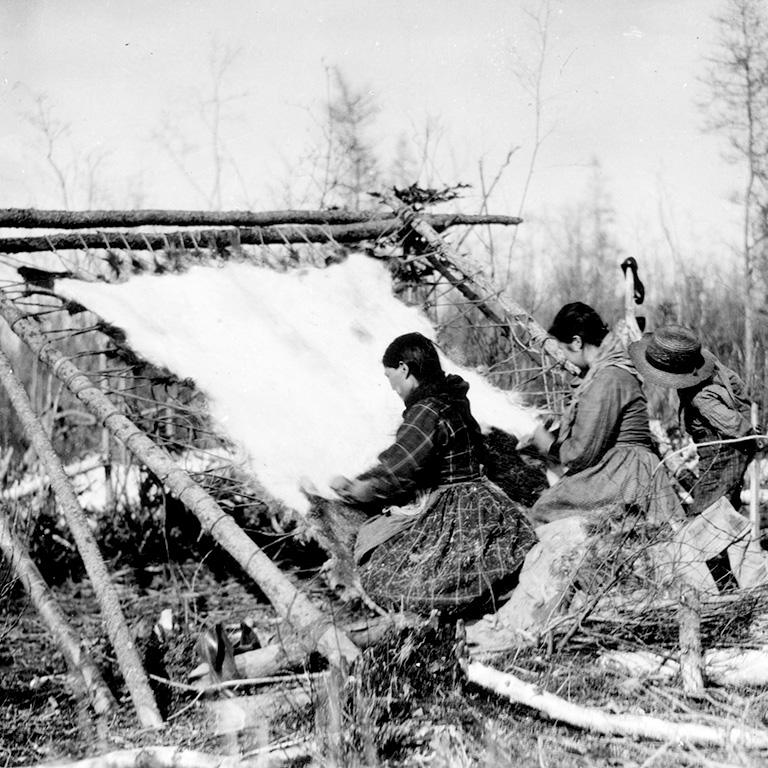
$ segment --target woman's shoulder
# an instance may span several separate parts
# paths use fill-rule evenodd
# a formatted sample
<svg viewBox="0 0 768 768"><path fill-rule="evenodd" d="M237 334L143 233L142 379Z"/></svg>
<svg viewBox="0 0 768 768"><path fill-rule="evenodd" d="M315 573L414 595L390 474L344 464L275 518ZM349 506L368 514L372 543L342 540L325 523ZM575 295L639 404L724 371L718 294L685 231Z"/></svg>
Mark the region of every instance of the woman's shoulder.
<svg viewBox="0 0 768 768"><path fill-rule="evenodd" d="M631 365L625 366L621 365L609 365L602 368L595 373L593 380L603 386L620 386L630 388L641 388L640 381L635 370Z"/></svg>
<svg viewBox="0 0 768 768"><path fill-rule="evenodd" d="M409 421L426 420L426 419L439 417L447 408L447 403L436 395L428 395L416 401L408 406L404 413L404 420Z"/></svg>

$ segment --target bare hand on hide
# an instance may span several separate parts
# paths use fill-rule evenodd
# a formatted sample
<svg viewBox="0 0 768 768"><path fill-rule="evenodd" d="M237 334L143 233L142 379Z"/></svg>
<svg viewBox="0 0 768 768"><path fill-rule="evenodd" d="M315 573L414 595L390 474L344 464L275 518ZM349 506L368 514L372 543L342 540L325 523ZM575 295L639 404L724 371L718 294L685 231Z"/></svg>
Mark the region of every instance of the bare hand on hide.
<svg viewBox="0 0 768 768"><path fill-rule="evenodd" d="M542 455L546 456L555 440L555 436L542 425L540 423L536 428L533 435L532 443Z"/></svg>
<svg viewBox="0 0 768 768"><path fill-rule="evenodd" d="M356 503L367 502L372 499L372 495L369 483L361 480L350 480L343 476L335 476L330 483L330 487L345 501L349 503Z"/></svg>

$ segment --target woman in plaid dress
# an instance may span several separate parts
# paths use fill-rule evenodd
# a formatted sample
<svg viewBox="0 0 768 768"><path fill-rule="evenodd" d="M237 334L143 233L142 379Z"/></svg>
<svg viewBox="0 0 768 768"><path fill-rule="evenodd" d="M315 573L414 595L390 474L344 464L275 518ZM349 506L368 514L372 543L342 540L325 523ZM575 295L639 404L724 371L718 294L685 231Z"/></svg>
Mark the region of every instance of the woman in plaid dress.
<svg viewBox="0 0 768 768"><path fill-rule="evenodd" d="M380 604L428 614L433 609L454 613L491 598L495 589L515 575L536 538L523 509L484 475L482 436L467 399L468 384L459 376L444 374L434 344L419 333L410 333L393 340L383 356L384 371L394 391L404 400L405 410L393 444L379 455L377 465L353 480L339 477L331 485L346 502L364 506L375 513L359 530L355 550L362 584L369 596Z"/></svg>

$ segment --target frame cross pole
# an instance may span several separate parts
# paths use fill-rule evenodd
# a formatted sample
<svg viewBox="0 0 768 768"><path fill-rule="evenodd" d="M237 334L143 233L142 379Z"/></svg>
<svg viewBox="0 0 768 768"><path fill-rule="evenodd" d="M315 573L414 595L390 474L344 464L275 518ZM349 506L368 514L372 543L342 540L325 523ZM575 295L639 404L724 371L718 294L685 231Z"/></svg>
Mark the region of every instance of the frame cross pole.
<svg viewBox="0 0 768 768"><path fill-rule="evenodd" d="M566 360L556 341L530 315L523 307L507 297L502 297L500 289L483 276L480 269L443 240L432 226L409 206L402 206L393 196L384 196L387 203L395 209L402 220L430 244L437 254L426 255L426 260L458 290L468 299L477 304L479 310L493 322L503 327L508 335L515 326L524 331L532 344L542 351L569 373L578 374L577 368Z"/></svg>

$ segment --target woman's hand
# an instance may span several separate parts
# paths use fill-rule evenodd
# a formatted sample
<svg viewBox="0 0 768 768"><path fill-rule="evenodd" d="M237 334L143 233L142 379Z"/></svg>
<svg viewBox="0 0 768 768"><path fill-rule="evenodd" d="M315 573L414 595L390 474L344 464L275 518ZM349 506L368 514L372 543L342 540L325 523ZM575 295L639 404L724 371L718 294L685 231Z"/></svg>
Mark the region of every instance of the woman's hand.
<svg viewBox="0 0 768 768"><path fill-rule="evenodd" d="M352 482L347 478L339 475L334 477L329 484L331 489L341 497L346 498Z"/></svg>
<svg viewBox="0 0 768 768"><path fill-rule="evenodd" d="M543 456L548 456L551 447L555 440L555 436L542 425L538 424L534 432L532 442Z"/></svg>
<svg viewBox="0 0 768 768"><path fill-rule="evenodd" d="M350 480L343 476L335 476L330 483L330 487L345 501L349 503L362 503L371 501L373 497L372 491L369 482L362 480Z"/></svg>

